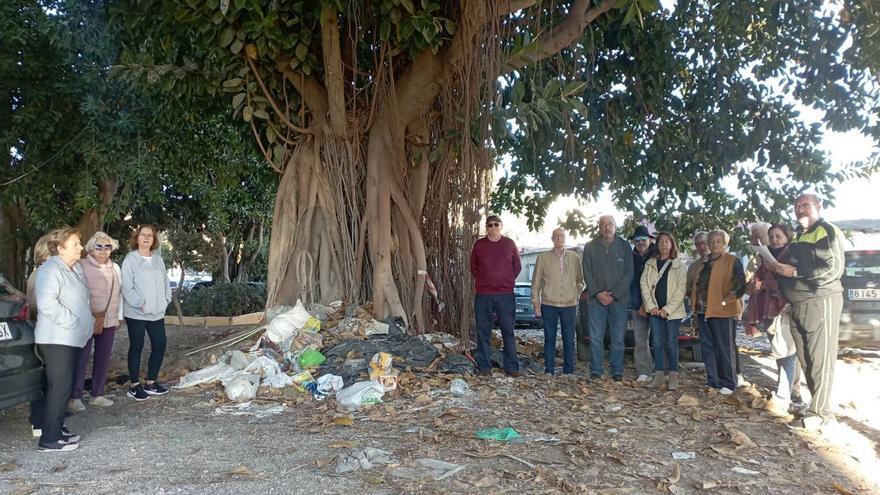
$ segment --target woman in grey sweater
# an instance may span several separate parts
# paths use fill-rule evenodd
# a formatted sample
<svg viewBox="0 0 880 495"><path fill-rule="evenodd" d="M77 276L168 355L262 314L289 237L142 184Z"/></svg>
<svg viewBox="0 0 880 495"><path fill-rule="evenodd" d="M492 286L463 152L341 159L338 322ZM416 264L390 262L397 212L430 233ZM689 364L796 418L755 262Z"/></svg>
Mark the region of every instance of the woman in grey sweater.
<svg viewBox="0 0 880 495"><path fill-rule="evenodd" d="M36 270L35 277L35 299L37 307L37 319L35 329L35 342L46 369L46 388L43 398L32 404L32 420L35 426L40 426L41 434L38 446L38 452L68 451L78 449L80 436L69 433L63 426L68 398L72 391L75 372L82 348L92 335L94 322L89 303L89 294L77 262L80 258L83 249L78 232L74 229L64 227L51 232L47 237L46 246L51 257Z"/></svg>
<svg viewBox="0 0 880 495"><path fill-rule="evenodd" d="M158 233L152 225L146 224L138 227L134 232L129 243L132 250L125 258L122 264L123 315L127 326L130 343L127 360L131 385L127 395L139 401L146 400L151 396L167 394L169 390L157 381L160 368L163 361L167 341L164 322L165 310L172 296L164 262L159 254L155 251L159 246ZM141 385L140 380L141 355L144 344L145 333L149 336L151 348L145 384Z"/></svg>

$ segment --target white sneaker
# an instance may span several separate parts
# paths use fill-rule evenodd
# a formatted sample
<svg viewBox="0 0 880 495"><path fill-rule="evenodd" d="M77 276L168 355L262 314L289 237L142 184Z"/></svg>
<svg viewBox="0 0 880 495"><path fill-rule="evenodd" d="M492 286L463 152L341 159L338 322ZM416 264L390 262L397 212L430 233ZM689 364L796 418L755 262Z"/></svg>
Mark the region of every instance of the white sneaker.
<svg viewBox="0 0 880 495"><path fill-rule="evenodd" d="M726 387L724 387L719 390L719 394L726 396L728 396L734 393L734 391Z"/></svg>
<svg viewBox="0 0 880 495"><path fill-rule="evenodd" d="M114 402L104 396L99 396L91 399L90 404L95 406L106 407L113 406Z"/></svg>
<svg viewBox="0 0 880 495"><path fill-rule="evenodd" d="M747 386L751 385L749 384L751 383L746 380L745 380L742 374L738 374L737 377L737 388Z"/></svg>
<svg viewBox="0 0 880 495"><path fill-rule="evenodd" d="M69 399L67 410L74 413L84 412L86 409L81 399Z"/></svg>
<svg viewBox="0 0 880 495"><path fill-rule="evenodd" d="M637 377L636 382L647 382L651 380L651 379L648 375L642 374Z"/></svg>

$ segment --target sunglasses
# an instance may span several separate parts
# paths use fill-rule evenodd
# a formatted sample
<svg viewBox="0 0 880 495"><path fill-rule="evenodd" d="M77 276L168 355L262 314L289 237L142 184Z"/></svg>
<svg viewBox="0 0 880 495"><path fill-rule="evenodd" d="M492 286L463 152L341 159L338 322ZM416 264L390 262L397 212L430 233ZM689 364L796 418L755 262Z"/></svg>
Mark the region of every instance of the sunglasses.
<svg viewBox="0 0 880 495"><path fill-rule="evenodd" d="M487 227L500 227L501 224L497 222L491 222L486 224Z"/></svg>
<svg viewBox="0 0 880 495"><path fill-rule="evenodd" d="M112 244L95 244L95 250L112 250Z"/></svg>

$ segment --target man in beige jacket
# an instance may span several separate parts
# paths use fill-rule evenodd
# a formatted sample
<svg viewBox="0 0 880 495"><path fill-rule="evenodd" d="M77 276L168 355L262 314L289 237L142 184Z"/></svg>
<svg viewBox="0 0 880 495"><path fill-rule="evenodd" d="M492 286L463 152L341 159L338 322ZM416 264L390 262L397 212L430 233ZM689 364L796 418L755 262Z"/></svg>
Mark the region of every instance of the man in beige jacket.
<svg viewBox="0 0 880 495"><path fill-rule="evenodd" d="M584 288L584 280L581 260L576 253L565 249L566 231L558 227L552 233L553 249L538 255L533 274L531 296L535 315L542 318L544 326L544 342L545 372L553 377L555 371L556 341L558 329L561 325L563 343L563 355L564 359L563 372L567 378L574 379L576 356L575 327L577 306L579 297Z"/></svg>

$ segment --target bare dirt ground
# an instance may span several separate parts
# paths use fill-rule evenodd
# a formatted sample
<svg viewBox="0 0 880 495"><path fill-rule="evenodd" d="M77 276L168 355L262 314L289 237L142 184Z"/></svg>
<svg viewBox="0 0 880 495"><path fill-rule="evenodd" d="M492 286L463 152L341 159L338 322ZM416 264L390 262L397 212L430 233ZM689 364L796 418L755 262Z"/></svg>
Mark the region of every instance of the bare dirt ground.
<svg viewBox="0 0 880 495"><path fill-rule="evenodd" d="M880 352L843 350L838 361L837 393L842 425L820 437L790 431L784 419L763 410L761 396L772 386L776 368L757 346L743 342L743 370L753 384L724 399L702 388L703 370L689 365L683 372L683 388L672 393L647 390L630 381L571 382L534 376L512 379L498 373L489 379L466 377L472 393L460 398L449 393L449 374L404 372L398 391L385 395L383 403L352 412L339 408L332 397L320 402L291 390L254 403L251 411L284 405L282 412L265 416L217 414L222 401L221 387L176 390L167 396L138 403L124 397L121 387L110 394L117 404L105 409L93 407L68 419L69 428L83 435L81 449L70 453L38 454L30 434L26 406L0 412L0 493L115 493L240 493L244 494L307 493L390 494L395 493L756 493L880 493L880 386ZM197 369L207 358L181 359L182 352L216 341L240 328L202 329L169 327L169 382L180 368ZM372 452L373 468L336 474L346 457L369 448L384 450L387 454ZM518 443L476 439L473 432L487 427L512 427L523 437ZM125 332L117 337L113 370L124 370ZM442 460L452 465L439 465L416 459Z"/></svg>

